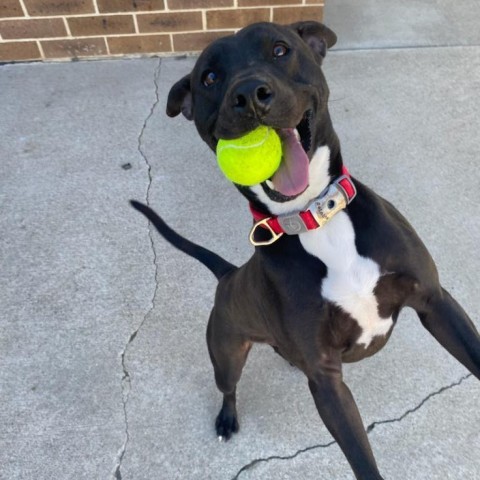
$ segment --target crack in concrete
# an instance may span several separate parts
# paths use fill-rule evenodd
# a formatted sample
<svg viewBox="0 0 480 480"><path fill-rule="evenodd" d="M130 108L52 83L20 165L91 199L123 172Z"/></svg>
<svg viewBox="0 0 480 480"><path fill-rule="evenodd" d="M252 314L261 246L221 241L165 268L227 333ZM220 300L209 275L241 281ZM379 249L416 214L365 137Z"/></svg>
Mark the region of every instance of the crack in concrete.
<svg viewBox="0 0 480 480"><path fill-rule="evenodd" d="M378 421L371 423L367 428L367 433L369 433L378 425L400 422L409 415L419 410L427 402L432 398L441 394L463 383L467 379L473 376L473 374L469 373L458 380L433 392L428 395L416 406L406 411L400 416L396 418Z"/></svg>
<svg viewBox="0 0 480 480"><path fill-rule="evenodd" d="M131 389L131 379L130 374L126 365L125 357L130 346L143 326L146 320L155 308L155 301L158 289L158 270L157 257L154 245L151 227L149 223L148 230L150 243L153 254L153 262L155 273L155 285L150 308L146 313L138 326L130 336L125 346L121 355L121 364L123 372L122 381L122 397L125 426L125 440L123 444L120 448L117 455L117 461L113 475L113 479L118 480L122 480L121 468L130 438L128 420L127 406ZM151 107L148 115L144 121L138 139L138 144L137 149L146 164L148 176L148 183L146 193L146 204L149 205L150 190L152 183L152 179L151 166L143 149L143 137L149 121L153 115L156 108L159 102L159 87L158 83L162 61L160 58L158 64L154 72L155 100Z"/></svg>
<svg viewBox="0 0 480 480"><path fill-rule="evenodd" d="M146 202L149 206L149 200L150 190L152 183L152 177L151 166L146 155L142 147L143 138L147 125L149 121L153 115L155 110L158 105L159 101L159 86L158 82L159 80L162 62L162 59L160 58L157 66L154 72L155 98L155 100L151 107L150 111L144 122L140 133L138 139L138 151L142 157L147 167L149 182L147 187L146 198ZM151 229L150 231L150 238L151 236ZM153 246L153 240L152 242L152 248Z"/></svg>
<svg viewBox="0 0 480 480"><path fill-rule="evenodd" d="M458 380L433 392L428 395L416 406L407 410L400 416L396 418L372 422L366 429L367 433L370 433L378 425L400 422L410 415L416 412L420 409L430 400L434 397L462 384L464 381L473 376L474 375L470 373L463 376ZM267 457L255 459L242 467L240 469L231 480L238 480L238 479L242 473L260 463L266 463L275 460L290 460L306 452L322 448L327 448L337 443L334 439L330 442L325 444L320 444L314 445L301 449L290 455L281 456L279 455L274 455Z"/></svg>
<svg viewBox="0 0 480 480"><path fill-rule="evenodd" d="M297 451L293 454L284 456L277 455L273 455L268 457L255 459L241 468L237 473L231 480L237 480L242 473L247 470L253 467L259 463L266 463L272 460L290 460L302 454L315 449L323 448L327 448L335 444L337 441L333 440L326 444L319 444L311 446L301 449Z"/></svg>

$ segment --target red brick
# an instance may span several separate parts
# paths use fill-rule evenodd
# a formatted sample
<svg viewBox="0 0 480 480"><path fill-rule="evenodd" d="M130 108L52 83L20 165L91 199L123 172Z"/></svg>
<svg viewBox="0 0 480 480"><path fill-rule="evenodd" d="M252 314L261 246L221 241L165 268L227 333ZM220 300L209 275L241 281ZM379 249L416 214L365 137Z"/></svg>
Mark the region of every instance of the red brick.
<svg viewBox="0 0 480 480"><path fill-rule="evenodd" d="M36 42L8 42L6 43L0 43L0 62L10 61L14 61L37 60L41 58L41 55Z"/></svg>
<svg viewBox="0 0 480 480"><path fill-rule="evenodd" d="M19 0L2 0L0 4L0 18L13 17L23 17L24 15L22 8L20 4Z"/></svg>
<svg viewBox="0 0 480 480"><path fill-rule="evenodd" d="M174 12L172 13L144 14L137 15L137 19L139 31L143 33L152 33L156 32L160 33L169 32L178 32L182 31L186 32L196 30L202 30L203 26L202 21L202 16L201 12Z"/></svg>
<svg viewBox="0 0 480 480"><path fill-rule="evenodd" d="M169 35L147 35L141 36L138 35L134 36L110 37L107 38L111 54L134 54L151 53L170 52L172 48Z"/></svg>
<svg viewBox="0 0 480 480"><path fill-rule="evenodd" d="M44 53L47 58L66 58L89 57L93 57L107 54L106 44L104 38L89 38L87 39L72 39L48 41L42 41L41 43Z"/></svg>
<svg viewBox="0 0 480 480"><path fill-rule="evenodd" d="M323 10L321 6L300 6L298 7L274 8L273 15L273 22L281 24L288 24L294 22L305 20L312 20L321 21L323 16Z"/></svg>
<svg viewBox="0 0 480 480"><path fill-rule="evenodd" d="M68 21L69 26L72 36L96 36L101 35L124 34L135 33L135 28L132 15L112 15L104 16L100 16L81 17L69 18Z"/></svg>
<svg viewBox="0 0 480 480"><path fill-rule="evenodd" d="M47 38L67 36L66 28L62 19L57 18L55 19L38 19L16 20L10 20L0 21L0 33L3 39L18 39L41 38Z"/></svg>
<svg viewBox="0 0 480 480"><path fill-rule="evenodd" d="M132 12L137 11L153 11L164 10L165 8L164 0L97 0L99 12L104 13Z"/></svg>
<svg viewBox="0 0 480 480"><path fill-rule="evenodd" d="M24 0L25 7L27 8L28 13L32 16L50 16L74 14L94 13L93 0Z"/></svg>
<svg viewBox="0 0 480 480"><path fill-rule="evenodd" d="M228 35L232 35L232 32L224 31L217 32L204 32L185 34L173 34L173 50L176 52L194 52L202 50L212 42L217 39Z"/></svg>
<svg viewBox="0 0 480 480"><path fill-rule="evenodd" d="M234 6L233 0L168 0L168 8L171 10L181 10L192 9L207 8L230 7Z"/></svg>
<svg viewBox="0 0 480 480"><path fill-rule="evenodd" d="M226 29L230 28L234 29L241 28L252 23L263 21L270 21L270 9L265 8L263 9L246 9L224 10L219 10L207 11L207 29Z"/></svg>
<svg viewBox="0 0 480 480"><path fill-rule="evenodd" d="M267 6L274 6L289 5L302 4L302 0L238 0L238 5L239 7L262 6L260 7ZM335 0L330 0L333 1Z"/></svg>

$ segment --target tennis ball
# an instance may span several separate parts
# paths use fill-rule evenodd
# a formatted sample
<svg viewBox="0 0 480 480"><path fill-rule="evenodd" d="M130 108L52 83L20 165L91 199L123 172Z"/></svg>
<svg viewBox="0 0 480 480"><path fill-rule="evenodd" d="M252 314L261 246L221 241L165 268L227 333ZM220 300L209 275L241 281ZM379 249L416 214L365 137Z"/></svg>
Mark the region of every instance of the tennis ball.
<svg viewBox="0 0 480 480"><path fill-rule="evenodd" d="M259 126L258 128L239 138L231 140L220 139L217 145L216 152L219 167L228 179L237 184L245 186L252 186L262 182L270 178L278 168L280 164L282 156L282 147L280 138L274 129L266 126Z"/></svg>

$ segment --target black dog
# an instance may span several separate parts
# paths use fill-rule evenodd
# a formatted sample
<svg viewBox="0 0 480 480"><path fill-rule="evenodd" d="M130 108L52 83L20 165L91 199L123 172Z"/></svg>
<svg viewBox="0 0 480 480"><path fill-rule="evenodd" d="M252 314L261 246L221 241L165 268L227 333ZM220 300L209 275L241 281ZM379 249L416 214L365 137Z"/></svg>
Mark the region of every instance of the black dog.
<svg viewBox="0 0 480 480"><path fill-rule="evenodd" d="M358 479L368 480L381 479L354 399L342 379L342 362L357 361L374 354L386 344L402 307L409 306L415 309L422 323L435 339L480 379L480 337L471 320L457 303L440 285L433 260L413 229L395 208L358 181L351 179L343 165L339 141L333 129L327 106L329 91L321 69L322 60L337 38L332 31L317 22L302 22L287 26L264 23L251 25L234 35L216 41L203 52L192 71L173 86L168 99L167 114L174 117L181 112L189 119L193 119L202 138L214 151L218 140L239 137L261 125L270 126L278 132L283 142L283 162L271 179L252 187L237 187L250 202L256 223L250 237L256 248L251 260L239 268L176 234L149 208L136 202L131 203L151 220L159 232L176 247L204 263L220 279L207 331L208 346L218 388L223 394L223 405L216 420L217 434L227 440L238 428L236 405L236 386L253 342L268 342L285 358L304 372L321 418L342 449Z"/></svg>

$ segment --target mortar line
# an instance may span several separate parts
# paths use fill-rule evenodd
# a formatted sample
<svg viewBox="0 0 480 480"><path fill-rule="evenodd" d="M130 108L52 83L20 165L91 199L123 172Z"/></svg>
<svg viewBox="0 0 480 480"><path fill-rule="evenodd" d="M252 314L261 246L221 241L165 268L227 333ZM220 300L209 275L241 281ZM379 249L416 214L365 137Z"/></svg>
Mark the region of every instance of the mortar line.
<svg viewBox="0 0 480 480"><path fill-rule="evenodd" d="M461 385L464 381L473 376L474 374L470 373L463 376L458 380L446 386L442 387L426 396L417 406L407 410L400 416L396 418L372 422L366 429L368 435L377 425L400 422L410 415L416 412L420 409L430 400L434 397L439 395L453 388ZM268 457L255 459L250 462L239 469L232 480L238 480L241 474L259 463L266 463L275 460L290 460L302 454L312 450L323 448L327 448L337 443L334 439L332 441L326 444L320 444L314 445L301 449L290 455L281 456L279 455L273 455Z"/></svg>
<svg viewBox="0 0 480 480"><path fill-rule="evenodd" d="M131 378L125 360L126 355L129 348L146 321L155 308L155 302L158 290L158 268L156 251L155 251L152 232L150 222L148 228L149 239L153 254L153 261L155 273L155 286L151 302L151 306L136 329L131 334L125 346L121 355L121 364L123 372L122 382L122 397L125 426L125 440L117 455L117 463L112 478L115 480L122 480L121 469L123 459L125 455L130 438L128 420L127 406L131 389ZM147 167L148 179L148 183L146 193L146 202L149 206L150 194L152 179L151 166L145 153L142 148L143 137L149 121L153 115L156 108L159 102L159 87L158 83L162 62L161 57L154 72L155 100L150 109L150 111L143 124L138 139L138 144L137 148Z"/></svg>

